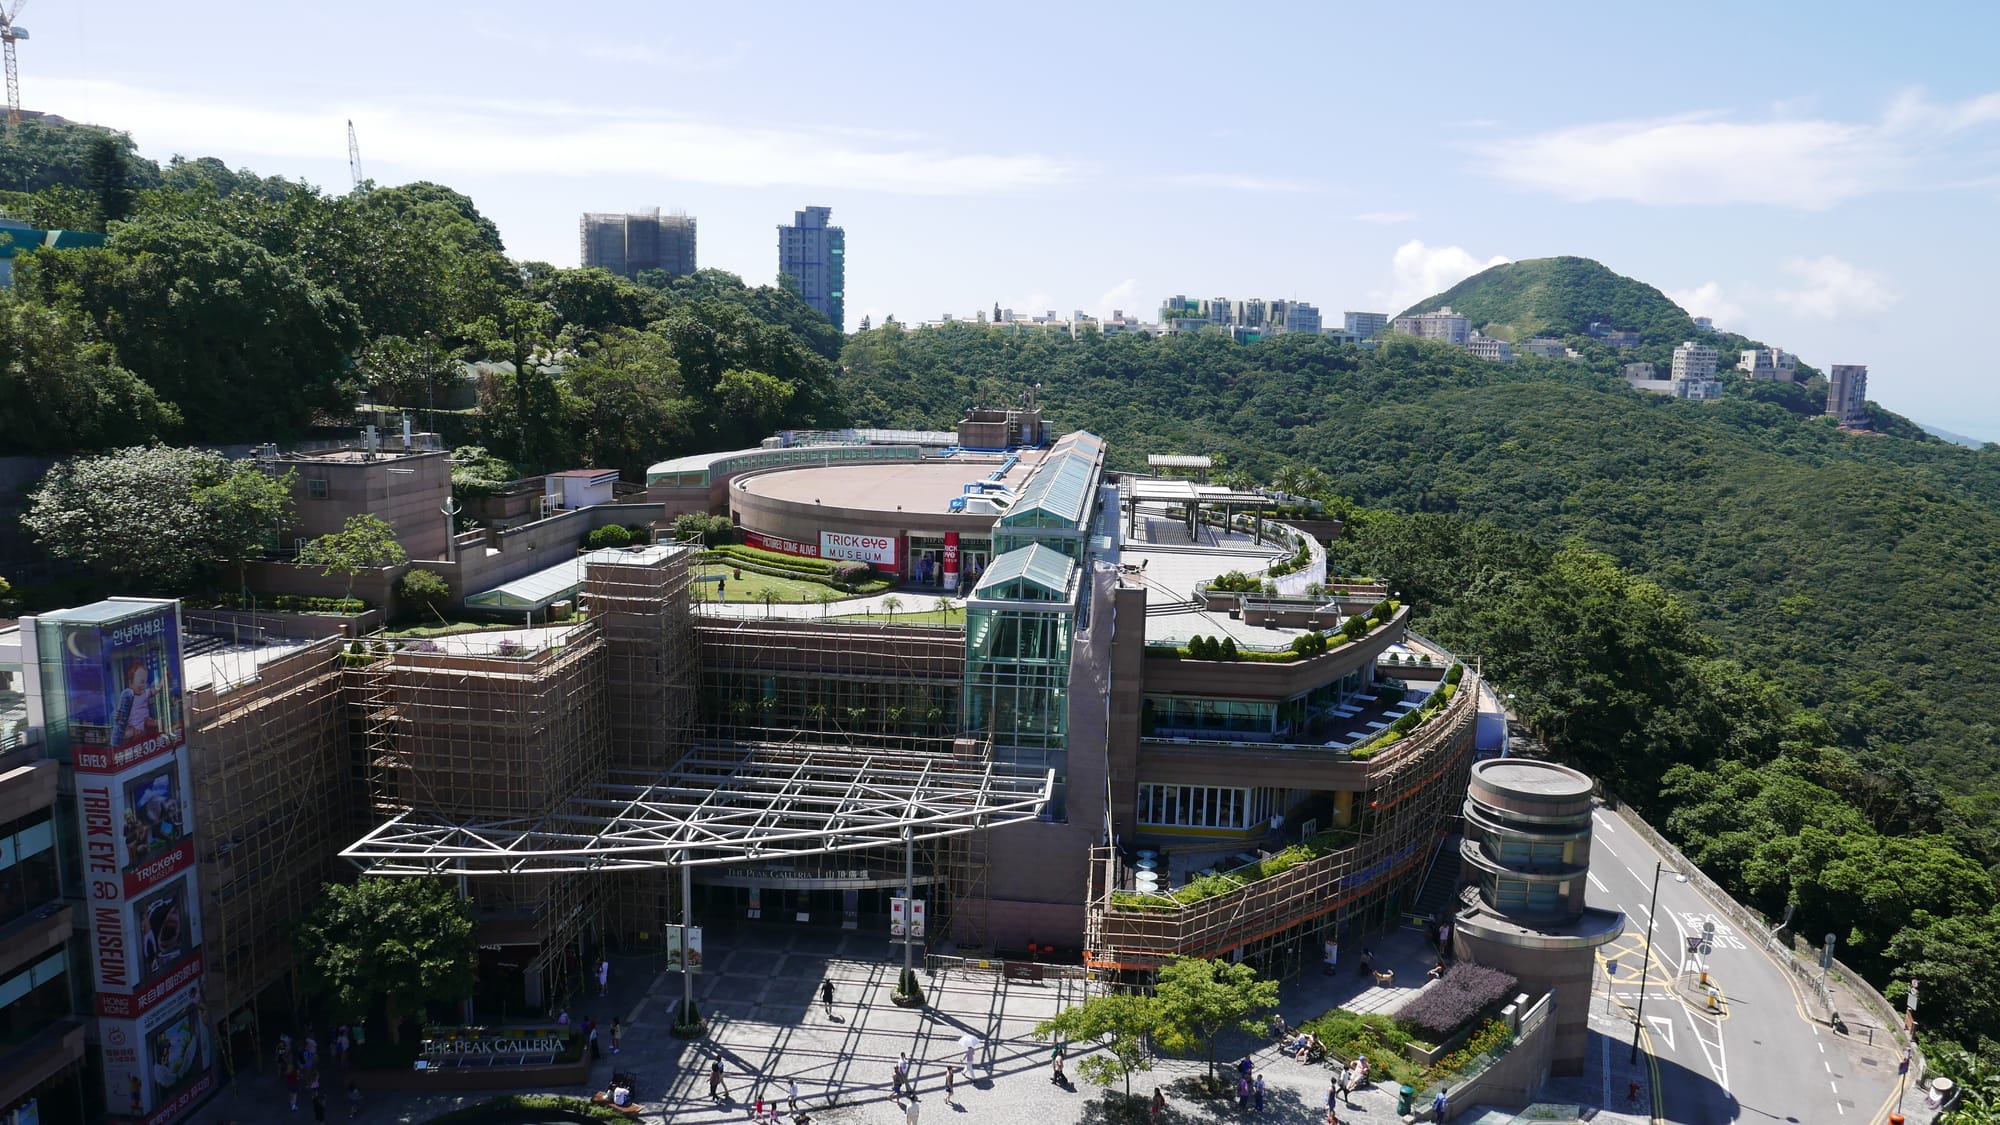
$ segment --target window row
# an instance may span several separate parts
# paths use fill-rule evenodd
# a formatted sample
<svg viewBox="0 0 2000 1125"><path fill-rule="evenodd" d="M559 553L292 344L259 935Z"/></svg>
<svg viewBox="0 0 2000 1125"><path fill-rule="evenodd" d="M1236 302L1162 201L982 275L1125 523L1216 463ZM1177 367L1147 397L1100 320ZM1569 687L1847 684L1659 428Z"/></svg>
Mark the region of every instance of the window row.
<svg viewBox="0 0 2000 1125"><path fill-rule="evenodd" d="M1276 791L1266 788L1245 788L1142 784L1137 787L1137 818L1141 826L1234 829L1251 829L1268 823L1279 811Z"/></svg>

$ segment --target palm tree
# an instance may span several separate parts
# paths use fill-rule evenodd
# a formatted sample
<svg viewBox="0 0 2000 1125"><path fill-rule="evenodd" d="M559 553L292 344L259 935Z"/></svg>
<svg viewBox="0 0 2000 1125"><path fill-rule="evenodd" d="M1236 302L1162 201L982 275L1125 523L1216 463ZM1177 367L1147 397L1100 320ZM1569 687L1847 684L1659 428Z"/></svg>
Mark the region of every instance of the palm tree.
<svg viewBox="0 0 2000 1125"><path fill-rule="evenodd" d="M941 597L937 599L936 606L943 624L949 625L950 615L954 607L952 601L949 597Z"/></svg>
<svg viewBox="0 0 2000 1125"><path fill-rule="evenodd" d="M902 605L900 597L894 594L890 594L882 599L882 606L889 616L892 622Z"/></svg>

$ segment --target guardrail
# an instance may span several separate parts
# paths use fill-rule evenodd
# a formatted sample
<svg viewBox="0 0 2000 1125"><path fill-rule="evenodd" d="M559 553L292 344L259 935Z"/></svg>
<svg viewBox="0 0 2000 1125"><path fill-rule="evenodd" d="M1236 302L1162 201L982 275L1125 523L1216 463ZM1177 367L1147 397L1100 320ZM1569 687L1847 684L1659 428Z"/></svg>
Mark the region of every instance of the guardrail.
<svg viewBox="0 0 2000 1125"><path fill-rule="evenodd" d="M1817 998L1830 1024L1840 1017L1823 985L1824 976L1817 971L1817 965L1802 960L1788 943L1779 942L1771 930L1769 920L1739 903L1622 800L1604 789L1605 800L1617 814L1679 872L1743 934L1754 937L1777 962L1791 972ZM1836 958L1830 970L1840 973L1849 987L1882 1020L1881 1027L1889 1032L1894 1042L1911 1050L1913 1072L1923 1074L1923 1057L1893 1005L1863 976Z"/></svg>

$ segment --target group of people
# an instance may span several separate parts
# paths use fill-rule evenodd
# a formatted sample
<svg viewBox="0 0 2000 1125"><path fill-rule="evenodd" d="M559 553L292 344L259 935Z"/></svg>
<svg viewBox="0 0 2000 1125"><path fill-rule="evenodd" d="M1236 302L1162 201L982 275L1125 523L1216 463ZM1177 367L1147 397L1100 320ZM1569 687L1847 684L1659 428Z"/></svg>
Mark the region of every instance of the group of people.
<svg viewBox="0 0 2000 1125"><path fill-rule="evenodd" d="M317 1037L309 1033L297 1045L289 1034L281 1034L276 1044L276 1058L279 1074L287 1094L289 1110L298 1110L302 1092L307 1097L315 1123L327 1120L327 1104L320 1071L322 1060L320 1046ZM343 1025L336 1029L331 1041L335 1063L344 1071L347 1066L352 1043L350 1027ZM361 1098L358 1085L351 1080L345 1085L349 1119L358 1116Z"/></svg>
<svg viewBox="0 0 2000 1125"><path fill-rule="evenodd" d="M1246 1055L1238 1064L1237 1094L1239 1110L1245 1112L1263 1112L1265 1105L1266 1088L1263 1073L1255 1071L1251 1059Z"/></svg>

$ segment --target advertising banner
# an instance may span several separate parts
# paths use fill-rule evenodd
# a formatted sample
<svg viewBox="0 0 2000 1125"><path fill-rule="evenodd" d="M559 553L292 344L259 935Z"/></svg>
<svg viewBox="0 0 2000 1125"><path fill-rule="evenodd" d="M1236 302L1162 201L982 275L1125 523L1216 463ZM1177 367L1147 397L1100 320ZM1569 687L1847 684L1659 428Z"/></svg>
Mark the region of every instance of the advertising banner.
<svg viewBox="0 0 2000 1125"><path fill-rule="evenodd" d="M199 980L185 984L147 1014L133 1019L102 1019L100 1028L107 1098L113 1121L164 1125L204 1098L212 1086L211 1047Z"/></svg>
<svg viewBox="0 0 2000 1125"><path fill-rule="evenodd" d="M897 565L897 538L892 535L870 535L824 531L820 532L819 557L866 562L878 567L893 568Z"/></svg>
<svg viewBox="0 0 2000 1125"><path fill-rule="evenodd" d="M177 605L136 603L132 615L106 622L54 622L59 630L63 736L78 773L115 773L173 752L185 742Z"/></svg>
<svg viewBox="0 0 2000 1125"><path fill-rule="evenodd" d="M702 927L670 925L666 928L666 971L700 973L703 966Z"/></svg>
<svg viewBox="0 0 2000 1125"><path fill-rule="evenodd" d="M203 971L196 859L177 602L109 600L43 617L36 625L40 685L51 741L73 767L87 902L83 920L88 926L108 1107L116 1121L163 1125L186 1113L212 1089L211 1049L202 1005Z"/></svg>
<svg viewBox="0 0 2000 1125"><path fill-rule="evenodd" d="M942 584L949 589L956 589L959 583L960 565L960 534L955 531L945 532L942 564L943 580Z"/></svg>
<svg viewBox="0 0 2000 1125"><path fill-rule="evenodd" d="M890 930L892 938L902 938L906 935L911 938L923 938L925 934L925 900L906 900L899 896L890 899Z"/></svg>
<svg viewBox="0 0 2000 1125"><path fill-rule="evenodd" d="M798 556L815 558L820 557L819 547L811 543L792 540L751 531L745 531L743 535L745 543L751 546L780 553Z"/></svg>

